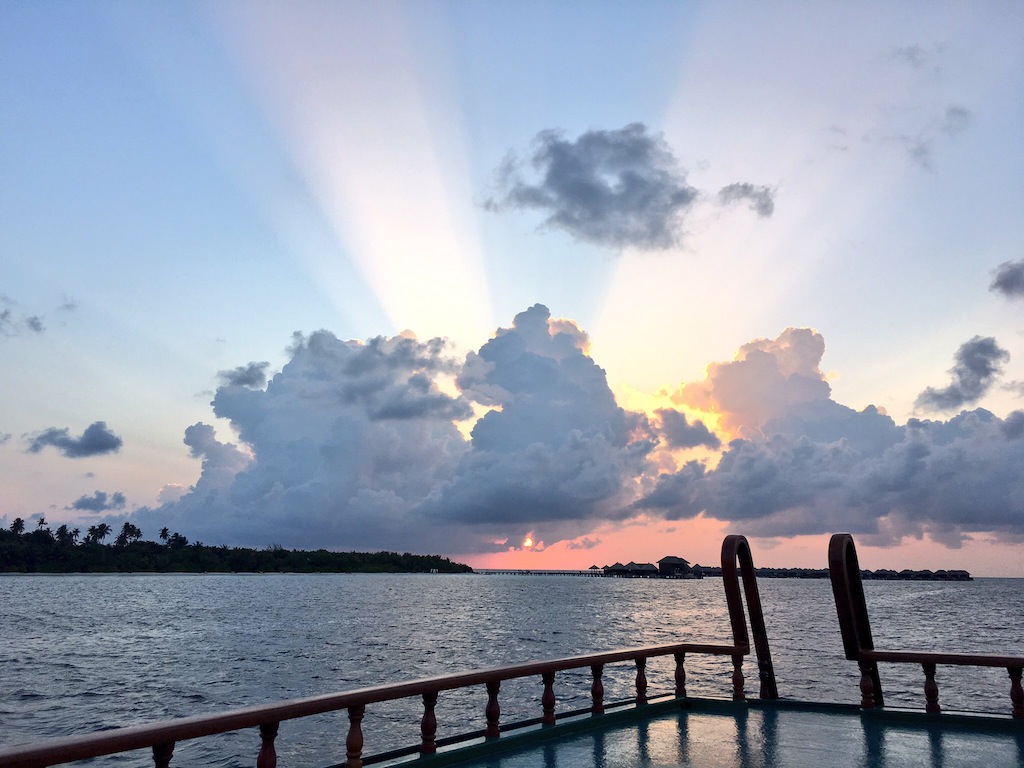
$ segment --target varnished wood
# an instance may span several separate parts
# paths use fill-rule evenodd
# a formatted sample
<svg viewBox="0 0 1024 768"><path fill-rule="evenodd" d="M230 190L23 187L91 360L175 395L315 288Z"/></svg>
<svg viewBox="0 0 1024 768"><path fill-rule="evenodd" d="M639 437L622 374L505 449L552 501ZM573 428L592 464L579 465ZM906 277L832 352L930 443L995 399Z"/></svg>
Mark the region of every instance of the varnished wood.
<svg viewBox="0 0 1024 768"><path fill-rule="evenodd" d="M675 688L675 695L680 698L686 698L686 682L685 659L685 652L681 652L674 654L675 662L675 670L674 674Z"/></svg>
<svg viewBox="0 0 1024 768"><path fill-rule="evenodd" d="M170 762L173 755L175 744L173 741L168 743L153 745L152 750L153 759L155 768L169 768Z"/></svg>
<svg viewBox="0 0 1024 768"><path fill-rule="evenodd" d="M1012 714L1014 718L1020 719L1024 719L1024 688L1022 688L1022 666L1008 666L1008 674L1011 680L1011 690Z"/></svg>
<svg viewBox="0 0 1024 768"><path fill-rule="evenodd" d="M934 663L923 663L922 667L925 677L924 690L926 701L926 712L931 713L937 713L942 711L938 702L939 694L939 688L935 680L936 666Z"/></svg>
<svg viewBox="0 0 1024 768"><path fill-rule="evenodd" d="M277 762L277 757L275 747L275 741L279 728L279 722L260 724L259 729L261 740L261 745L256 764L256 768L276 768Z"/></svg>
<svg viewBox="0 0 1024 768"><path fill-rule="evenodd" d="M646 665L647 659L643 657L635 659L636 669L636 677L635 681L636 693L636 702L639 706L648 702L647 695L648 683L646 675Z"/></svg>
<svg viewBox="0 0 1024 768"><path fill-rule="evenodd" d="M591 688L592 705L591 710L592 714L600 714L604 712L604 687L602 679L604 664L593 664L591 668L593 680Z"/></svg>
<svg viewBox="0 0 1024 768"><path fill-rule="evenodd" d="M436 752L436 738L437 722L435 712L435 707L439 693L435 691L424 693L422 696L424 707L424 712L421 722L421 737L420 754L432 754Z"/></svg>
<svg viewBox="0 0 1024 768"><path fill-rule="evenodd" d="M360 704L348 707L348 715L350 723L348 734L346 740L346 768L362 768L362 753L364 742L361 723L365 712L365 706Z"/></svg>
<svg viewBox="0 0 1024 768"><path fill-rule="evenodd" d="M873 663L866 661L860 661L859 666L861 674L859 685L861 693L861 707L868 709L875 707L877 700L874 680L877 675L877 668Z"/></svg>
<svg viewBox="0 0 1024 768"><path fill-rule="evenodd" d="M744 681L744 677L742 668L743 660L743 656L739 654L732 655L733 669L732 677L733 693L733 700L745 700Z"/></svg>
<svg viewBox="0 0 1024 768"><path fill-rule="evenodd" d="M498 738L500 734L500 707L498 701L498 695L500 688L500 681L492 681L485 684L488 696L488 701L485 709L486 721L486 729L485 734L488 739Z"/></svg>
<svg viewBox="0 0 1024 768"><path fill-rule="evenodd" d="M554 725L556 721L555 712L556 698L553 689L555 674L552 670L542 674L542 679L544 688L541 701L542 705L542 723L545 725Z"/></svg>

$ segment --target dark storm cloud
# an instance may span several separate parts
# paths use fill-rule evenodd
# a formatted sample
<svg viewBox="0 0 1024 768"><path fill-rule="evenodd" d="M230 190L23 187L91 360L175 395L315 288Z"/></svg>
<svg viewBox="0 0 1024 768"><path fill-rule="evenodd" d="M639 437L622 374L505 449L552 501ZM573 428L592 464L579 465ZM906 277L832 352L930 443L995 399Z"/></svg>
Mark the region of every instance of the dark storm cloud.
<svg viewBox="0 0 1024 768"><path fill-rule="evenodd" d="M997 267L990 287L991 291L997 292L1008 298L1024 298L1024 259L1014 262L1004 262Z"/></svg>
<svg viewBox="0 0 1024 768"><path fill-rule="evenodd" d="M6 443L10 440L12 436L10 433L0 432L0 446Z"/></svg>
<svg viewBox="0 0 1024 768"><path fill-rule="evenodd" d="M685 415L673 409L660 409L655 412L660 420L660 430L668 446L674 448L693 448L701 446L716 449L721 446L720 439L699 420L689 423Z"/></svg>
<svg viewBox="0 0 1024 768"><path fill-rule="evenodd" d="M240 366L230 370L223 370L218 372L218 376L225 386L236 386L262 388L267 382L266 372L270 365L269 361L251 362L244 366Z"/></svg>
<svg viewBox="0 0 1024 768"><path fill-rule="evenodd" d="M973 404L988 392L1002 370L1002 364L1009 360L1009 353L998 346L994 338L976 336L960 346L955 357L956 364L950 371L952 382L944 388L927 387L916 399L914 406L934 411L955 409L967 404Z"/></svg>
<svg viewBox="0 0 1024 768"><path fill-rule="evenodd" d="M767 186L757 186L750 183L734 183L722 188L718 193L719 201L724 205L746 202L750 209L763 218L770 217L774 211L774 190Z"/></svg>
<svg viewBox="0 0 1024 768"><path fill-rule="evenodd" d="M116 509L124 509L126 502L124 494L120 492L115 492L109 495L105 492L96 490L92 496L81 496L65 509L69 509L96 513Z"/></svg>
<svg viewBox="0 0 1024 768"><path fill-rule="evenodd" d="M52 427L29 437L28 453L38 453L48 446L56 448L65 456L71 458L82 458L116 452L122 447L123 439L112 432L103 421L97 421L86 428L80 437L71 437L68 428L58 428Z"/></svg>
<svg viewBox="0 0 1024 768"><path fill-rule="evenodd" d="M642 249L666 249L679 243L682 218L698 197L698 191L686 183L686 172L680 166L661 134L650 134L643 123L634 123L617 130L591 130L570 141L555 130L542 131L535 137L533 152L526 161L510 155L499 173L499 196L486 202L489 210L534 209L546 214L545 226L565 231L576 239L599 245L619 248L630 246ZM522 175L529 165L537 177L530 182Z"/></svg>
<svg viewBox="0 0 1024 768"><path fill-rule="evenodd" d="M26 318L25 321L25 325L27 329L35 333L41 333L45 330L41 316L34 315Z"/></svg>

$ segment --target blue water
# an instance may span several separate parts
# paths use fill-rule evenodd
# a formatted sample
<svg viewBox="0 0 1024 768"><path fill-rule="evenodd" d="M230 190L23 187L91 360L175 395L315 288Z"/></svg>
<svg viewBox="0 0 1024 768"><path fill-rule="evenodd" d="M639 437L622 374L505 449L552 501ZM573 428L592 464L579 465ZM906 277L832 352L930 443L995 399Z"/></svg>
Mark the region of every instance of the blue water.
<svg viewBox="0 0 1024 768"><path fill-rule="evenodd" d="M618 580L555 576L261 574L255 575L12 575L0 577L0 744L5 745L412 678L623 647L683 641L729 642L730 637L721 581ZM981 579L968 583L868 582L865 587L878 648L972 651L1024 655L1024 579ZM784 697L857 703L857 667L844 659L828 580L762 580L760 584L780 692ZM282 724L278 745L282 764L324 765L341 760L347 720L342 713ZM940 669L938 680L943 708L1007 712L1009 707L1006 671ZM398 702L369 709L364 725L368 753L418 741L419 703ZM178 745L176 765L251 765L259 745L255 733L247 732ZM481 726L486 694L475 690L442 694L438 705L439 737ZM727 660L687 657L688 689L692 694L729 697L731 667ZM923 707L920 669L887 665L881 671L888 703ZM540 682L526 679L502 684L502 720L539 715ZM560 709L587 704L589 676L566 673L556 683ZM606 699L627 698L631 693L632 669L623 665L606 671ZM671 660L651 661L648 672L652 692L672 688ZM756 686L754 664L747 660L748 689ZM109 759L104 764L139 763L138 756Z"/></svg>

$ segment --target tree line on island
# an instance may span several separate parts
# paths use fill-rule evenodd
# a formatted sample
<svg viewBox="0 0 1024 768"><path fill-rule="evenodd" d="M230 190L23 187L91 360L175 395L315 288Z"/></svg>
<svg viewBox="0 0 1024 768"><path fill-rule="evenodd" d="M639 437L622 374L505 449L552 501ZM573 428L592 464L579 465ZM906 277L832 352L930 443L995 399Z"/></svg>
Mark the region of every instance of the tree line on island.
<svg viewBox="0 0 1024 768"><path fill-rule="evenodd" d="M606 577L627 578L647 578L700 579L706 577L721 577L723 568L716 566L691 565L686 559L675 556L665 556L655 564L630 562L624 565L618 562L600 568L595 564L588 570ZM869 580L969 581L973 579L967 570L905 570L878 569L874 570L861 570L862 579ZM829 578L829 569L801 568L760 568L755 568L755 575L759 578L781 578L822 579Z"/></svg>
<svg viewBox="0 0 1024 768"><path fill-rule="evenodd" d="M144 540L142 529L126 521L111 543L103 543L115 533L109 524L101 523L88 527L83 537L81 530L64 524L51 531L44 517L39 517L33 530L27 530L23 518L16 518L9 528L0 528L0 572L15 573L138 572L283 572L318 573L471 573L471 567L440 556L389 552L347 552L291 550L275 545L262 549L206 545L201 542L191 542L184 536L165 527L159 531L159 542Z"/></svg>

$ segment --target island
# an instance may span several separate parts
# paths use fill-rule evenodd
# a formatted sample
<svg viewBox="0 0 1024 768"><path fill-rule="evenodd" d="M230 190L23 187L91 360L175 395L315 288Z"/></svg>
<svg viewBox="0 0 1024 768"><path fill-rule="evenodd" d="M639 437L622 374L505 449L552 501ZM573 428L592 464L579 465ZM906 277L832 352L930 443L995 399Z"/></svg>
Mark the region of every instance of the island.
<svg viewBox="0 0 1024 768"><path fill-rule="evenodd" d="M0 573L116 573L120 572L193 573L216 572L252 573L264 572L321 573L473 573L473 568L441 556L390 552L349 552L290 550L275 544L262 549L206 545L201 542L190 542L184 535L162 528L159 542L144 540L138 527L126 522L111 544L102 541L111 535L112 529L104 523L89 527L83 538L79 530L62 525L55 532L49 529L42 517L34 530L26 532L24 522L19 518L7 529L0 529Z"/></svg>

